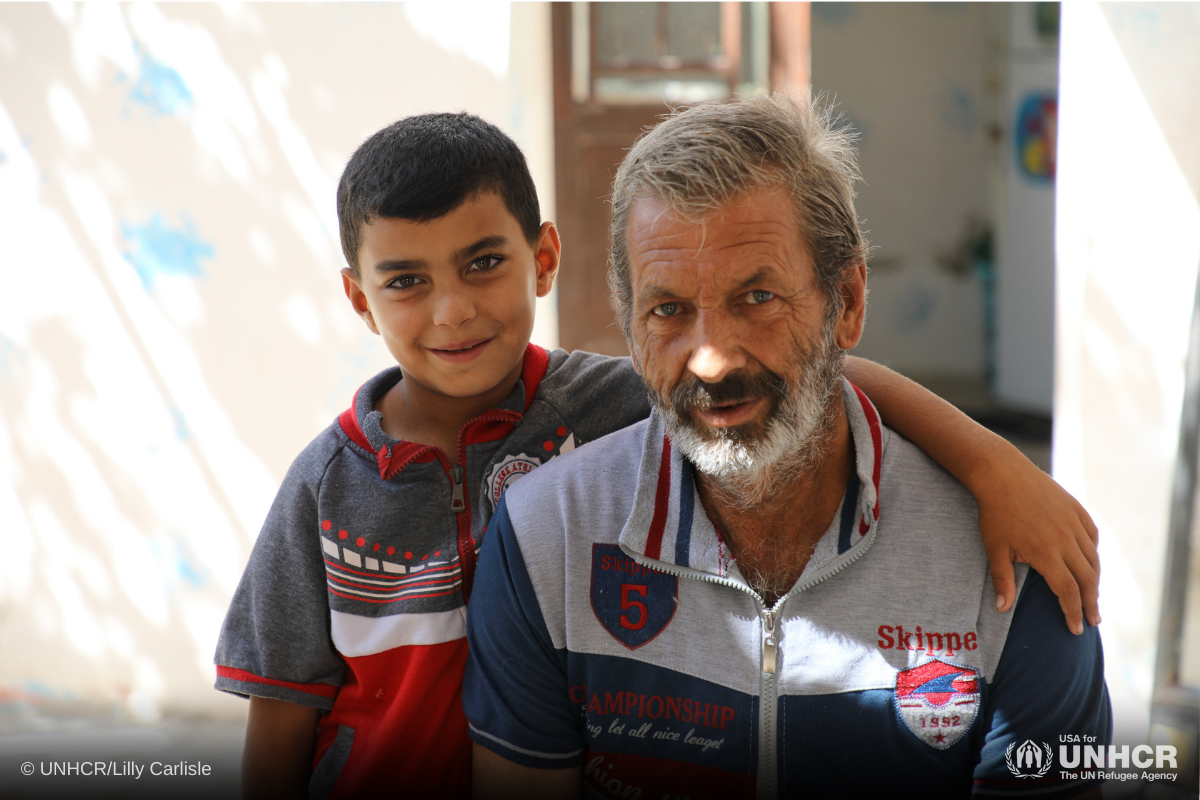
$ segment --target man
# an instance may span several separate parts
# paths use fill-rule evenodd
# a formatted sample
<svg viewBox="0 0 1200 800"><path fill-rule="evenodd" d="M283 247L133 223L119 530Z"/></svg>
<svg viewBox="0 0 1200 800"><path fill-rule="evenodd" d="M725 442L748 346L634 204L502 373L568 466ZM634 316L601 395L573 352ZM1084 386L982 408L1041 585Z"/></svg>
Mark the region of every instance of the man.
<svg viewBox="0 0 1200 800"><path fill-rule="evenodd" d="M1096 629L1075 637L1063 626L1055 597L1038 574L1019 571L1020 597L1013 613L998 613L971 495L916 447L883 427L868 399L842 377L842 356L861 336L866 298L865 250L852 202L856 169L848 137L822 112L761 98L695 107L667 120L635 145L619 170L614 187L612 284L635 362L649 389L656 412L650 419L582 448L590 453L538 471L511 489L495 515L476 581L464 702L475 743L475 784L480 795L629 797L948 796L1035 793L1040 797L1072 796L1091 790L1090 782L1062 780L1045 753L1066 733L1108 740L1111 720Z"/></svg>

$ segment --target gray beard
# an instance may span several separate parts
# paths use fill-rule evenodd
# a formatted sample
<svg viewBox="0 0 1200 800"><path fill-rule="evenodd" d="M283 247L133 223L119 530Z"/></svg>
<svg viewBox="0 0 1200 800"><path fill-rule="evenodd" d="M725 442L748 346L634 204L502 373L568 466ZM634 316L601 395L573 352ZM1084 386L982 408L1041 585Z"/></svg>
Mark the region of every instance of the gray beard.
<svg viewBox="0 0 1200 800"><path fill-rule="evenodd" d="M834 403L841 399L838 390L843 372L844 352L837 346L833 317L824 324L820 341L812 349L797 343L794 373L779 381L781 393L757 436L736 428L702 428L693 423L689 408L677 408L675 403L651 390L650 397L675 445L700 473L712 479L710 483L723 504L744 511L759 505L777 487L782 487L800 475L810 473L823 461L832 424Z"/></svg>

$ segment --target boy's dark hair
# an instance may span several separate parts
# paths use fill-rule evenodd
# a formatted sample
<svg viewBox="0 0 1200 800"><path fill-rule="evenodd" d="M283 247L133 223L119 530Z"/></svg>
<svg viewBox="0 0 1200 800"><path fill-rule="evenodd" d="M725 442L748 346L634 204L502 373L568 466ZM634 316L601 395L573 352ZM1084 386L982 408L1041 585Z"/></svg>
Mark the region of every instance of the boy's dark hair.
<svg viewBox="0 0 1200 800"><path fill-rule="evenodd" d="M345 258L356 277L359 272L358 257L363 227L376 217L398 218L422 222L442 217L479 192L497 192L531 244L536 240L541 224L537 193L523 154L512 139L495 126L471 114L462 112L418 115L402 119L370 136L351 157L339 181L337 200L341 241Z"/></svg>

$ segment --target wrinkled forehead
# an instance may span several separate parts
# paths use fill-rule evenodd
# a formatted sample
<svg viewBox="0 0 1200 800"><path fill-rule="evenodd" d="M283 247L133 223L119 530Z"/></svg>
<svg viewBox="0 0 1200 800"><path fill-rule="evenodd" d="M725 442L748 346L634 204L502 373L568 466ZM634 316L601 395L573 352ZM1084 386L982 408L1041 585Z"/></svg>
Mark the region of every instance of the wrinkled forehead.
<svg viewBox="0 0 1200 800"><path fill-rule="evenodd" d="M761 187L737 194L718 206L702 209L682 210L660 196L647 194L638 198L632 206L625 233L628 255L635 283L668 269L686 265L736 273L750 266L803 269L808 259L790 196L783 188Z"/></svg>

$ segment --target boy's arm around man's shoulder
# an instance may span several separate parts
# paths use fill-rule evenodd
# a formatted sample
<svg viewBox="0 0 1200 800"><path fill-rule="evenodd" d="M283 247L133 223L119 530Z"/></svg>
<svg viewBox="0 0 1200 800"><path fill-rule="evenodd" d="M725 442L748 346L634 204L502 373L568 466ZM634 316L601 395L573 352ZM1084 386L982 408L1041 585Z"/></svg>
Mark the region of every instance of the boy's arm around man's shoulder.
<svg viewBox="0 0 1200 800"><path fill-rule="evenodd" d="M635 423L649 416L650 406L645 386L629 358L607 356L581 351L568 354L560 349L551 353L549 369L538 390L537 399L551 406L568 425L579 441L588 442Z"/></svg>

